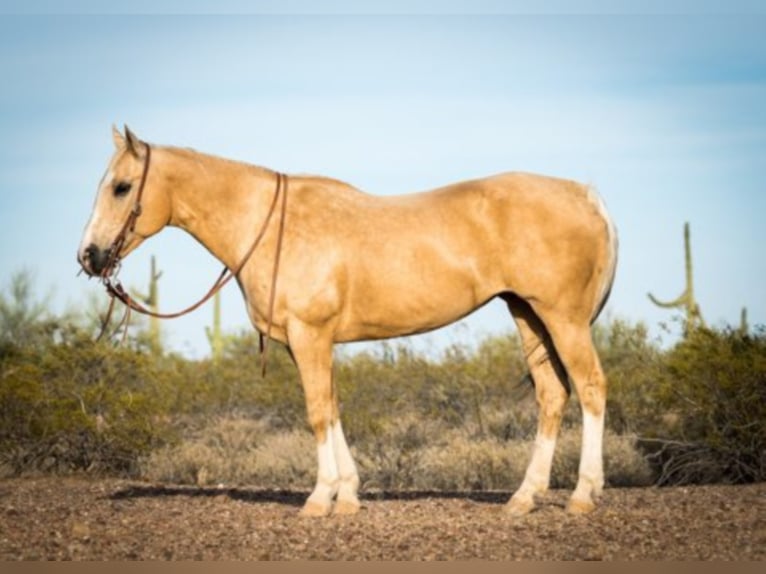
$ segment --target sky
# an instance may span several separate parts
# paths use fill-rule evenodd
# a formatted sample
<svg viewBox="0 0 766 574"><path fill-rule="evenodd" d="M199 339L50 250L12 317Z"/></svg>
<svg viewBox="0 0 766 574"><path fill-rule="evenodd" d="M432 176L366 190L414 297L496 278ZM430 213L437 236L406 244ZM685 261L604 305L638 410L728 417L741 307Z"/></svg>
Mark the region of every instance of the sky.
<svg viewBox="0 0 766 574"><path fill-rule="evenodd" d="M666 301L678 297L684 288L683 224L690 222L696 295L706 321L713 326L737 325L744 306L751 325L766 324L766 185L766 8L755 2L591 2L389 2L383 3L235 2L132 2L128 12L113 2L107 12L95 2L6 2L0 11L0 289L6 288L12 275L26 268L33 273L40 296L48 295L55 311L81 307L103 291L77 273L76 252L99 182L113 150L110 127L126 125L150 143L183 146L292 173L314 173L338 178L369 192L384 195L424 190L462 180L515 170L571 178L596 186L605 201L621 236L618 270L606 316L646 322L653 337L667 345L678 335L677 313L656 308L647 298L647 291ZM146 242L125 260L120 277L125 285L146 290L152 254L163 272L159 285L161 310L175 311L199 299L216 277L221 265L187 234L169 228ZM426 351L514 330L504 305L493 302L457 325L411 340L410 345ZM161 325L169 348L197 358L210 352L203 328L212 322L211 304L190 315ZM230 285L222 295L224 329L235 333L250 328L240 293Z"/></svg>

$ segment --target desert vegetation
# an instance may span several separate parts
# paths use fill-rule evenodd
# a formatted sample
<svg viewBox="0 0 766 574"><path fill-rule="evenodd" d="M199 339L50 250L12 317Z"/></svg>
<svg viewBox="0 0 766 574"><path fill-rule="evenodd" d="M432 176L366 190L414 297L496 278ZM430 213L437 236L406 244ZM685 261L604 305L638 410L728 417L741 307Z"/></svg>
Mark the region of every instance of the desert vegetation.
<svg viewBox="0 0 766 574"><path fill-rule="evenodd" d="M260 375L257 336L250 332L227 334L217 359L191 360L163 349L139 322L129 330L125 345L93 340L98 328L98 313L93 310L55 316L34 295L30 274L16 274L0 293L0 476L85 473L180 484L309 488L315 473L313 440L307 426L301 387L288 353L275 345L265 380ZM516 334L489 336L474 345L455 344L441 353L419 354L405 340L381 343L363 353L338 352L335 368L344 424L367 492L416 489L434 491L512 490L522 480L536 426L535 396L524 366ZM669 349L650 339L645 325L611 317L594 325L594 336L610 383L604 461L608 486L758 482L766 478L766 334L761 326L748 333L733 329L697 327ZM553 486L572 486L576 478L580 442L578 398L573 394L565 419L554 465Z"/></svg>

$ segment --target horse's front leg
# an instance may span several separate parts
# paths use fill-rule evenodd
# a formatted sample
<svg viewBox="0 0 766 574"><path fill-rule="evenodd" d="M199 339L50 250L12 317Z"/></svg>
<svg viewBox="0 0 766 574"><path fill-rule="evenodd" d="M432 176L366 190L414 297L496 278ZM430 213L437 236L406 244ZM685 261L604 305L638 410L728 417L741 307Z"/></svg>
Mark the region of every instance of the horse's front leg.
<svg viewBox="0 0 766 574"><path fill-rule="evenodd" d="M331 512L333 498L337 495L336 513L345 514L358 512L360 505L357 495L359 480L356 467L346 442L339 417L336 393L333 388L332 369L332 338L322 331L303 324L292 325L288 332L289 344L299 370L306 400L308 419L317 440L318 471L315 488L307 500L301 512L304 516L325 516Z"/></svg>

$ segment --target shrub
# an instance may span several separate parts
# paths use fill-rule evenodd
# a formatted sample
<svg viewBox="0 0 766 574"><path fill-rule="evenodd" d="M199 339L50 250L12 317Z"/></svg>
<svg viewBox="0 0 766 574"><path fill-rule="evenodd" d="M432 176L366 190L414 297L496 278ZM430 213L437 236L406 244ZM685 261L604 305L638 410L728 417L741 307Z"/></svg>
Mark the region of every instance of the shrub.
<svg viewBox="0 0 766 574"><path fill-rule="evenodd" d="M653 469L639 445L638 437L634 435L619 435L607 430L604 440L604 468L606 485L612 487L624 487L647 486L655 483L656 477Z"/></svg>
<svg viewBox="0 0 766 574"><path fill-rule="evenodd" d="M115 349L105 344L93 344L90 339L82 339L71 344L48 344L38 348L6 349L0 361L0 421L0 464L5 475L31 471L63 471L82 470L129 473L134 472L137 457L169 439L164 394L156 383L157 373L151 358L131 351Z"/></svg>
<svg viewBox="0 0 766 574"><path fill-rule="evenodd" d="M529 443L520 441L508 441L502 442L492 438L476 439L458 431L452 431L439 442L422 448L415 458L416 464L411 472L412 482L408 486L423 490L467 491L484 490L510 490L516 488L521 483L529 456Z"/></svg>
<svg viewBox="0 0 766 574"><path fill-rule="evenodd" d="M652 391L664 373L663 354L657 345L649 341L647 327L642 323L631 324L621 319L614 319L608 322L595 324L593 328L593 336L607 380L607 408L606 423L610 429L619 434L625 433L629 434L636 433L641 429L655 427L663 412L658 407L658 400Z"/></svg>
<svg viewBox="0 0 766 574"><path fill-rule="evenodd" d="M169 445L154 451L141 462L142 476L150 480L199 485L218 484L234 485L255 484L261 487L297 488L305 489L311 486L316 473L314 457L315 448L313 439L309 433L304 431L274 432L267 423L244 418L221 418L213 421L190 438L176 445Z"/></svg>
<svg viewBox="0 0 766 574"><path fill-rule="evenodd" d="M419 458L423 448L438 440L446 430L446 424L431 420L422 420L412 413L399 419L390 417L383 423L375 436L363 441L355 441L351 439L358 463L361 480L365 487L378 490L397 490L411 488L415 479Z"/></svg>
<svg viewBox="0 0 766 574"><path fill-rule="evenodd" d="M666 355L666 377L655 388L653 394L665 417L655 428L646 428L643 442L658 470L660 484L704 483L720 482L739 483L766 480L766 340L763 329L750 336L732 330L716 331L705 329L695 329Z"/></svg>

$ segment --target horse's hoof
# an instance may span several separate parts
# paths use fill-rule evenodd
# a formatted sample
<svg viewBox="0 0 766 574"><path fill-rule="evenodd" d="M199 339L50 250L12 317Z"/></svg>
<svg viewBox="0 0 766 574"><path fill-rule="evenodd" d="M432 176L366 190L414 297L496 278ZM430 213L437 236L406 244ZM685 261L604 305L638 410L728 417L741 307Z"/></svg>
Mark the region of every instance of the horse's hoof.
<svg viewBox="0 0 766 574"><path fill-rule="evenodd" d="M322 517L330 515L331 505L323 505L317 502L309 500L304 505L300 512L300 516L305 517Z"/></svg>
<svg viewBox="0 0 766 574"><path fill-rule="evenodd" d="M360 503L358 499L344 499L337 501L333 510L333 514L340 515L352 515L358 513L360 509Z"/></svg>
<svg viewBox="0 0 766 574"><path fill-rule="evenodd" d="M568 503L567 508L567 513L574 515L582 515L587 514L593 511L596 507L595 503L591 499L585 500L571 498Z"/></svg>
<svg viewBox="0 0 766 574"><path fill-rule="evenodd" d="M526 498L512 497L510 501L504 506L504 513L509 514L507 515L518 517L526 515L532 511L535 507L535 503L533 497Z"/></svg>

